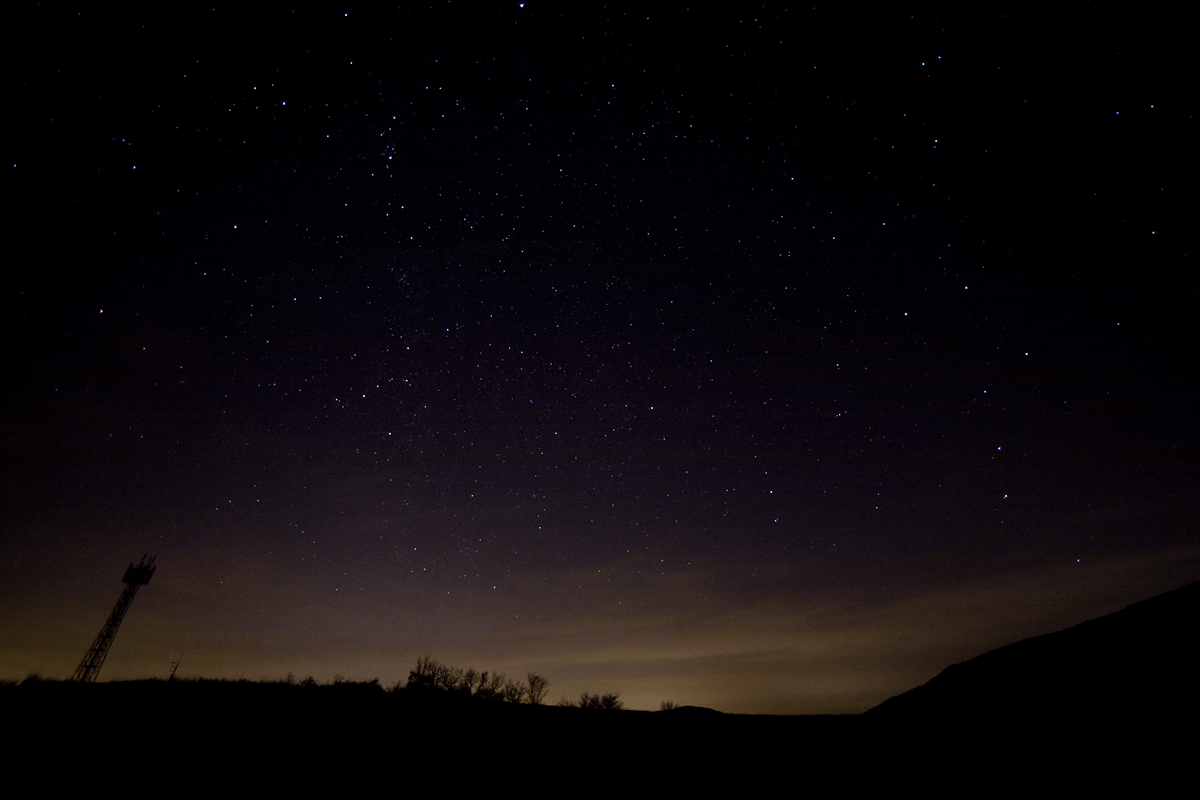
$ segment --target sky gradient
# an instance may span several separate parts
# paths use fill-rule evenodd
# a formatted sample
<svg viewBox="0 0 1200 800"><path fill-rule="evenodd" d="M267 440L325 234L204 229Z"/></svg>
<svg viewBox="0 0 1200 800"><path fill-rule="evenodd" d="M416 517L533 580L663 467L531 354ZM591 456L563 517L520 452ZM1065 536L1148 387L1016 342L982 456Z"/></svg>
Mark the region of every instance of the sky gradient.
<svg viewBox="0 0 1200 800"><path fill-rule="evenodd" d="M1151 23L1095 9L1068 20L990 5L949 18L771 6L710 12L593 5L569 12L537 3L467 4L384 12L347 6L242 13L232 7L111 16L86 8L23 6L27 48L10 69L20 127L9 146L13 278L7 283L0 552L0 677L69 677L117 599L125 566L150 552L159 569L131 607L100 678L163 677L177 659L182 676L400 680L423 654L448 664L549 677L551 698L617 690L632 709L667 701L752 713L859 712L927 680L947 665L1027 636L1058 630L1197 579L1196 273L1189 247L1195 101L1166 89L1187 48L1145 44Z"/></svg>

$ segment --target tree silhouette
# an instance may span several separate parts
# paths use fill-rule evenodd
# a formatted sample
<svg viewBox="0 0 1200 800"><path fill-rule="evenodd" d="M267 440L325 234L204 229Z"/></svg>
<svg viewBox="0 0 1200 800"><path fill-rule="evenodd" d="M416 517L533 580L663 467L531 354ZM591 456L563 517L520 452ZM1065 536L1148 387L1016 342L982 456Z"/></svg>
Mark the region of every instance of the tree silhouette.
<svg viewBox="0 0 1200 800"><path fill-rule="evenodd" d="M489 673L485 671L482 673L478 687L474 696L478 699L485 700L494 700L503 699L503 691L506 679L504 673L497 673L489 677Z"/></svg>
<svg viewBox="0 0 1200 800"><path fill-rule="evenodd" d="M528 703L537 705L541 704L544 700L548 691L549 684L548 679L531 672L527 674L528 688Z"/></svg>
<svg viewBox="0 0 1200 800"><path fill-rule="evenodd" d="M446 692L458 690L463 682L464 673L462 669L441 664L427 655L418 659L415 669L410 672L407 688L418 690L432 690Z"/></svg>
<svg viewBox="0 0 1200 800"><path fill-rule="evenodd" d="M509 679L505 681L504 685L501 691L502 698L505 702L517 704L521 703L528 692L527 686L522 681Z"/></svg>

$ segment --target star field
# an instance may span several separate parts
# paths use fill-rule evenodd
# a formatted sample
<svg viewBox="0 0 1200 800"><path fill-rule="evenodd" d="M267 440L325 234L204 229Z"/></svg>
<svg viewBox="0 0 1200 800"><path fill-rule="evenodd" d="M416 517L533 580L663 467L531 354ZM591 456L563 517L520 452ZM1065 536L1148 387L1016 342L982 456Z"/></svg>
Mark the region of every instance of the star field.
<svg viewBox="0 0 1200 800"><path fill-rule="evenodd" d="M159 572L137 600L105 666L105 678L156 676L182 656L182 671L207 677L345 676L396 682L427 652L443 662L546 674L553 695L612 688L637 709L672 701L756 713L859 712L987 648L1091 618L1196 578L1195 269L1185 240L1194 104L1155 77L1183 67L1172 46L1144 44L1144 26L1103 9L1067 21L994 6L944 17L767 6L723 9L439 3L417 9L172 9L147 15L32 6L19 13L30 43L14 60L10 241L5 390L0 676L69 675L103 619L127 560L157 553Z"/></svg>

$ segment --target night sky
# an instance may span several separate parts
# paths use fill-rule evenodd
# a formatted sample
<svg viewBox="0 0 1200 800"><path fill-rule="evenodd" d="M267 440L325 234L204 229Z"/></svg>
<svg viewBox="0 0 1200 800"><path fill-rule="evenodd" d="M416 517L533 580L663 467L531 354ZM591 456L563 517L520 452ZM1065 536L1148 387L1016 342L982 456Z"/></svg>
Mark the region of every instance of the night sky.
<svg viewBox="0 0 1200 800"><path fill-rule="evenodd" d="M985 650L1101 615L1200 578L1195 253L1195 94L1177 88L1195 64L1180 19L1129 17L1121 3L1054 19L1041 8L982 3L944 17L902 8L730 4L714 12L661 4L440 3L411 10L326 3L245 13L244 4L131 13L22 2L9 23L3 379L0 383L0 678L70 677L112 608L127 563L155 553L159 571L134 601L100 679L180 676L402 681L421 654L459 666L549 677L551 698L618 690L629 708L657 709L661 700L752 713L859 712Z"/></svg>

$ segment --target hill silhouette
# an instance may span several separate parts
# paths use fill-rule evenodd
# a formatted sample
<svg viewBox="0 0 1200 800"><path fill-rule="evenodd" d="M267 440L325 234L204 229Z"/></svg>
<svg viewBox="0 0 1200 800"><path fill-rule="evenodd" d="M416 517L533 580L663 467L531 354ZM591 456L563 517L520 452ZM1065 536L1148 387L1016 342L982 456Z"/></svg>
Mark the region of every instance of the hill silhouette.
<svg viewBox="0 0 1200 800"><path fill-rule="evenodd" d="M1200 613L1200 581L1127 607L1121 611L1057 632L1020 641L947 668L927 683L888 700L866 713L876 719L973 722L988 724L1032 719L1070 721L1078 724L1152 722L1181 715L1190 717L1198 710L1196 676L1200 671L1200 659L1194 638Z"/></svg>

